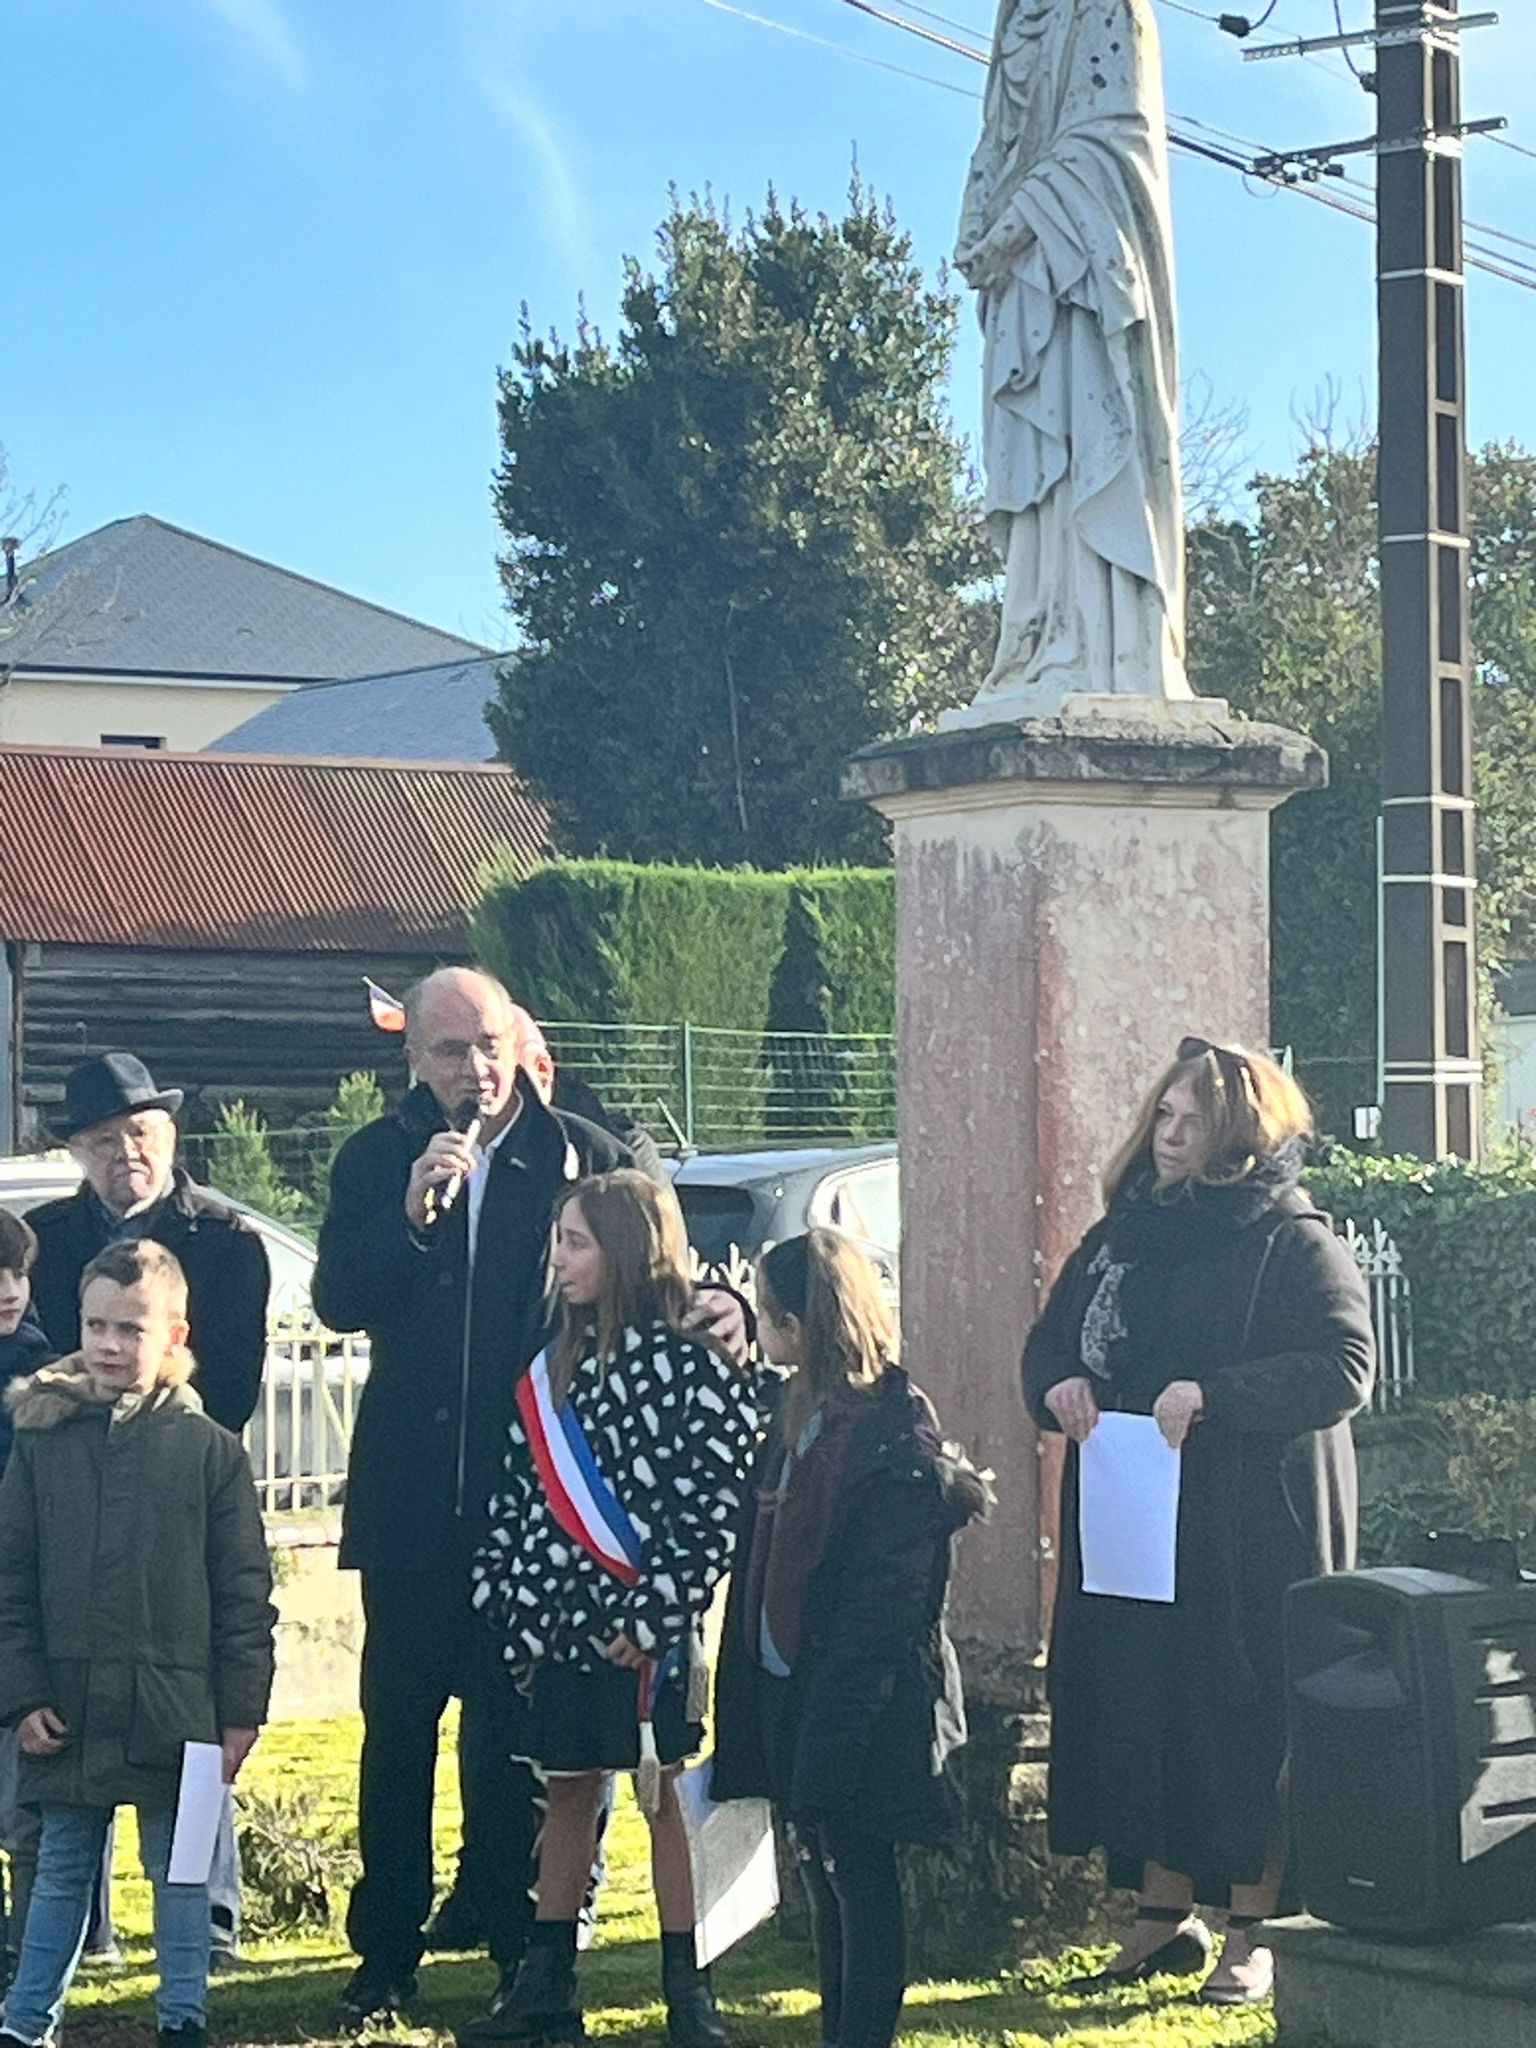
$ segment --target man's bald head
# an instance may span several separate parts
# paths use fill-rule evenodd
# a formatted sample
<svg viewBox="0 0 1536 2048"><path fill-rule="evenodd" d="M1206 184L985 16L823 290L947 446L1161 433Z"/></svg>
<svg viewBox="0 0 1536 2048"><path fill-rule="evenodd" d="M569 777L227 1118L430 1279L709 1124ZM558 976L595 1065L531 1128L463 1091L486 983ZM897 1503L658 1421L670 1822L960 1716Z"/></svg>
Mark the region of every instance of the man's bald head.
<svg viewBox="0 0 1536 2048"><path fill-rule="evenodd" d="M493 1136L515 1115L518 1056L516 1008L507 990L493 977L468 968L447 968L431 974L415 985L406 997L407 1045L417 1076L428 1087L449 1119L461 1123L473 1114L486 1136Z"/></svg>

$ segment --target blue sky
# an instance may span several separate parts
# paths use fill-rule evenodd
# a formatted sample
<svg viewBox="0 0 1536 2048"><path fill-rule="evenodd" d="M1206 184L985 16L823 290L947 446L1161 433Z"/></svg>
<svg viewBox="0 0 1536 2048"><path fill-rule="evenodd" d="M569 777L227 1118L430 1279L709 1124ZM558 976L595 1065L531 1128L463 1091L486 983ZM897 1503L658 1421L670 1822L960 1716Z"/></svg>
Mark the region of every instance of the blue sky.
<svg viewBox="0 0 1536 2048"><path fill-rule="evenodd" d="M980 68L862 17L839 0L730 0L746 10L945 83L901 77L693 0L11 0L0 13L0 61L7 77L5 319L0 335L0 436L17 483L68 488L67 535L146 511L478 639L504 640L487 485L496 457L493 386L525 299L538 326L569 330L579 293L600 325L611 325L624 252L647 254L670 184L712 190L741 213L772 183L816 210L840 206L854 154L868 183L890 195L926 266L947 255L978 114ZM1284 465L1297 445L1297 420L1330 394L1342 423L1370 418L1374 354L1371 230L1296 196L1248 189L1233 172L1176 159L1175 205L1185 384L1246 411L1253 464ZM1243 63L1238 43L1159 1L1171 113L1274 145L1336 140L1369 131L1375 111L1338 61ZM1536 441L1536 293L1473 273L1468 302L1473 437ZM1505 25L1466 36L1467 114L1508 114L1511 137L1536 150L1536 49L1527 0L1503 0ZM1536 241L1536 157L1469 144L1468 216ZM1279 0L1272 34L1330 33L1332 0ZM953 380L956 420L974 428L978 358L968 317ZM991 0L927 0L986 36ZM1342 0L1351 25L1369 17L1368 0Z"/></svg>

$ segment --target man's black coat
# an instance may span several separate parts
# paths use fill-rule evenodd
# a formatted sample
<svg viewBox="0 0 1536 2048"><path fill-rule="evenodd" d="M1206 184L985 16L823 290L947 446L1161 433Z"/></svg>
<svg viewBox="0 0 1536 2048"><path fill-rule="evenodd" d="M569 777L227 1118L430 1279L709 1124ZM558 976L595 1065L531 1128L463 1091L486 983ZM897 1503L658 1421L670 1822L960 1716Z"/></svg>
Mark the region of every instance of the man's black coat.
<svg viewBox="0 0 1536 2048"><path fill-rule="evenodd" d="M266 1247L256 1229L227 1203L176 1168L168 1194L147 1214L141 1234L164 1246L181 1263L188 1285L190 1348L198 1364L193 1383L208 1416L238 1435L254 1410L262 1383L270 1276ZM66 1356L80 1346L79 1282L84 1268L110 1240L107 1219L87 1183L72 1196L34 1208L26 1218L38 1237L39 1252L32 1276L34 1309L53 1347Z"/></svg>
<svg viewBox="0 0 1536 2048"><path fill-rule="evenodd" d="M491 1157L479 1216L472 1300L469 1285L467 1196L425 1233L412 1232L403 1209L412 1163L447 1121L430 1090L414 1087L398 1112L378 1120L350 1138L336 1159L312 1292L316 1311L331 1329L368 1332L372 1356L351 1447L340 1564L366 1571L428 1569L466 1554L484 1530L487 1504L498 1483L516 1383L543 1335L548 1256L556 1195L571 1179L632 1163L628 1151L602 1129L541 1105L530 1086L520 1083L522 1109Z"/></svg>

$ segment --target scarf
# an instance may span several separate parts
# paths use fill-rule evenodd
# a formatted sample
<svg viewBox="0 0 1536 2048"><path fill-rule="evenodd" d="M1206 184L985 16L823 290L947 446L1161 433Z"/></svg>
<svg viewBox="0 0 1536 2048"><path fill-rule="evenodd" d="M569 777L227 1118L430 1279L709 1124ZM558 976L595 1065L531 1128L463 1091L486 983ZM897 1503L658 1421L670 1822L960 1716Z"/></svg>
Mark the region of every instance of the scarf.
<svg viewBox="0 0 1536 2048"><path fill-rule="evenodd" d="M810 1582L825 1557L839 1507L849 1451L863 1409L851 1405L832 1415L820 1410L812 1416L793 1447L775 1436L766 1447L765 1470L773 1480L759 1492L752 1541L746 1565L746 1591L742 1609L748 1651L753 1661L784 1677L792 1670L801 1647L805 1604Z"/></svg>
<svg viewBox="0 0 1536 2048"><path fill-rule="evenodd" d="M1084 1274L1085 1295L1079 1335L1079 1354L1085 1370L1094 1379L1113 1383L1124 1362L1128 1333L1122 1308L1122 1291L1128 1273L1138 1265L1178 1266L1210 1254L1231 1236L1255 1223L1298 1184L1304 1163L1302 1144L1293 1140L1258 1160L1240 1180L1221 1184L1185 1183L1169 1196L1160 1191L1150 1159L1140 1161L1128 1171L1109 1206L1102 1239Z"/></svg>

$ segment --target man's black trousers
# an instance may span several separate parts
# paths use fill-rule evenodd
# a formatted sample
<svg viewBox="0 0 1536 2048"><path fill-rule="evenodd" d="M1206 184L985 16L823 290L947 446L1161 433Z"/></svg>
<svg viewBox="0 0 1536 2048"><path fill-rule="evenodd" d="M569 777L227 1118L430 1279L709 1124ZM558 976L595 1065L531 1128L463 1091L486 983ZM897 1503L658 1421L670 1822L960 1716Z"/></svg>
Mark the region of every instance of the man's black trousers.
<svg viewBox="0 0 1536 2048"><path fill-rule="evenodd" d="M458 1696L478 1724L473 1766L464 1789L476 1837L499 1844L500 1853L479 1872L478 1897L488 1922L490 1954L504 1968L518 1962L532 1920L534 1859L542 1813L534 1777L526 1766L511 1762L523 1706L502 1663L493 1630L470 1608L468 1566L459 1558L422 1570L364 1570L361 1581L366 1630L362 1659L361 1694L364 1728L359 1804L359 1842L363 1874L352 1895L347 1922L349 1943L362 1958L399 1978L415 1971L433 1898L432 1818L439 1724L450 1697Z"/></svg>

